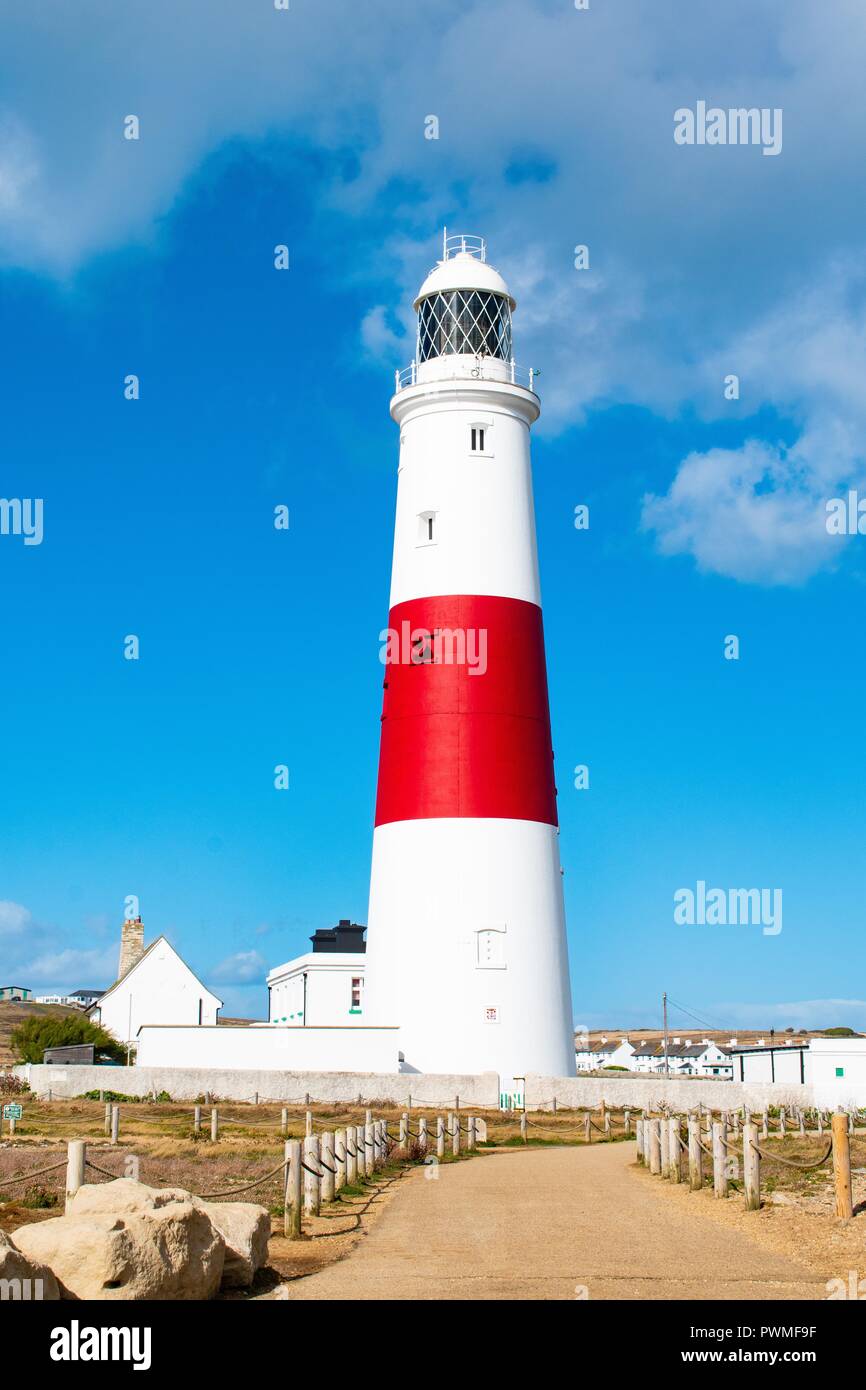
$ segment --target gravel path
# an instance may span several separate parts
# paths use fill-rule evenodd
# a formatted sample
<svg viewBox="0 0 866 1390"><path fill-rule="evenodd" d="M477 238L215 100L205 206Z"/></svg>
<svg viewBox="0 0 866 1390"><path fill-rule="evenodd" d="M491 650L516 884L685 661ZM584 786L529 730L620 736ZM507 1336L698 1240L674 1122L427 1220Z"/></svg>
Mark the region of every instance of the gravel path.
<svg viewBox="0 0 866 1390"><path fill-rule="evenodd" d="M405 1180L370 1232L346 1259L319 1273L284 1286L288 1300L438 1300L709 1299L819 1299L826 1296L823 1280L799 1263L764 1248L738 1230L727 1229L702 1214L698 1197L693 1208L680 1209L641 1171L634 1171L635 1144L619 1143L576 1148L557 1148L495 1153L435 1170L417 1170Z"/></svg>

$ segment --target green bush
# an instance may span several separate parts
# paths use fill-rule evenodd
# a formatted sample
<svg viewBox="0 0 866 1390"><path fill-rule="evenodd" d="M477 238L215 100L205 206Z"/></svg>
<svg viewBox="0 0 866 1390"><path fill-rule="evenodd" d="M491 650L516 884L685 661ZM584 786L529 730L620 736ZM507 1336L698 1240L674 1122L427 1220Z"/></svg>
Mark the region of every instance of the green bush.
<svg viewBox="0 0 866 1390"><path fill-rule="evenodd" d="M102 1028L97 1026L84 1016L69 1015L57 1017L36 1016L29 1018L12 1031L10 1042L14 1053L21 1062L42 1063L44 1051L48 1048L87 1044L93 1044L99 1052L108 1056L113 1061L123 1063L126 1059L126 1048Z"/></svg>

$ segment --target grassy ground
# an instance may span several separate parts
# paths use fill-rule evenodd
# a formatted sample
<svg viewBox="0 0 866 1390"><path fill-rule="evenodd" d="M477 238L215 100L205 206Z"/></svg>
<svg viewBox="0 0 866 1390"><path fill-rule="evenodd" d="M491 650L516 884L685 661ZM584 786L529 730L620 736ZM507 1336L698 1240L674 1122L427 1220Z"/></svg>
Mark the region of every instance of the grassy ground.
<svg viewBox="0 0 866 1390"><path fill-rule="evenodd" d="M33 1017L62 1017L70 1015L81 1017L80 1009L56 1005L44 1005L27 1001L23 1002L2 1000L0 1004L0 1067L11 1067L16 1059L13 1056L10 1041L12 1031L22 1023Z"/></svg>

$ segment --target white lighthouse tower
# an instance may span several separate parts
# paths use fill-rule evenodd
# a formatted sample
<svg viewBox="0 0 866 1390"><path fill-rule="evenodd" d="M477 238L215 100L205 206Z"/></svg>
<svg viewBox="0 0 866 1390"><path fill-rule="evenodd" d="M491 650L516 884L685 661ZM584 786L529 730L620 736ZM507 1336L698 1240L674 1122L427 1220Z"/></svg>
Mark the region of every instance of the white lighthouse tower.
<svg viewBox="0 0 866 1390"><path fill-rule="evenodd" d="M532 374L515 366L512 349L512 298L502 277L487 261L483 239L445 236L442 259L424 281L414 304L419 316L416 359L398 378L390 411L401 432L379 776L369 904L366 1014L370 1023L399 1023L403 1066L421 1072L499 1072L503 1087L525 1074L574 1075L575 1059L530 463L530 427L541 411Z"/></svg>

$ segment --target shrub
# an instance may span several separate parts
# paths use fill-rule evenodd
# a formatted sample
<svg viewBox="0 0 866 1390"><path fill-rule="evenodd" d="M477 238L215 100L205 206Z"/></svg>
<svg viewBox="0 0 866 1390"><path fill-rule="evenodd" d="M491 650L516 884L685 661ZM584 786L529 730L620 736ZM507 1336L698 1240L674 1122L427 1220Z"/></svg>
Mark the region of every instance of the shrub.
<svg viewBox="0 0 866 1390"><path fill-rule="evenodd" d="M15 1096L28 1094L30 1088L24 1079L5 1073L0 1075L0 1096Z"/></svg>
<svg viewBox="0 0 866 1390"><path fill-rule="evenodd" d="M48 1048L84 1044L93 1044L99 1052L108 1055L113 1061L124 1062L126 1057L126 1048L103 1029L83 1016L70 1015L59 1017L36 1016L29 1018L12 1031L10 1042L15 1055L21 1062L42 1063L44 1051Z"/></svg>

